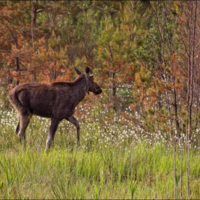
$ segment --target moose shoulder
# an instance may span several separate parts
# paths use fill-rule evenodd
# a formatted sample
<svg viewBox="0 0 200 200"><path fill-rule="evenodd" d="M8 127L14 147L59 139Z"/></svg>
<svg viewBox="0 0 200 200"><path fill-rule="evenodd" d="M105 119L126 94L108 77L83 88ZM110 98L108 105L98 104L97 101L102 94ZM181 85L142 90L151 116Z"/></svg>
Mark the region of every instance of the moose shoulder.
<svg viewBox="0 0 200 200"><path fill-rule="evenodd" d="M38 115L38 116L51 118L51 125L49 130L48 135L46 146L46 150L49 148L54 138L55 133L58 126L60 122L64 119L69 121L74 124L77 128L77 144L79 141L79 135L80 127L78 122L73 116L75 108L80 101L82 101L87 93L92 92L96 95L100 94L102 91L99 85L94 82L93 76L89 75L90 71L90 67L86 67L84 74L75 68L76 71L79 76L75 81L71 82L57 82L49 84L30 83L22 84L17 86L9 92L9 98L11 103L18 112L19 120L15 132L18 136L22 143L25 139L25 131L29 123L30 119L32 115Z"/></svg>

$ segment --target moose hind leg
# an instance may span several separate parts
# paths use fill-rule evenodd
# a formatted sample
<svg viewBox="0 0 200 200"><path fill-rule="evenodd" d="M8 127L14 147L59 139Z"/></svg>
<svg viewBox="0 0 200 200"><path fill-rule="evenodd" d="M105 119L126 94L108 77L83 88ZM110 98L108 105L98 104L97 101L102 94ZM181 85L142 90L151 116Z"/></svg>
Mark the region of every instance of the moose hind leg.
<svg viewBox="0 0 200 200"><path fill-rule="evenodd" d="M18 123L16 127L15 134L18 134L20 127L20 120L19 118Z"/></svg>
<svg viewBox="0 0 200 200"><path fill-rule="evenodd" d="M55 119L51 119L51 123L50 128L49 130L47 139L46 144L46 151L49 149L53 141L55 133L59 124L60 120Z"/></svg>
<svg viewBox="0 0 200 200"><path fill-rule="evenodd" d="M18 136L20 140L20 141L22 144L25 140L25 132L30 120L31 116L30 114L25 114L27 115L21 115L20 118L19 122L16 129L16 132L18 128L19 129L18 133L19 132Z"/></svg>
<svg viewBox="0 0 200 200"><path fill-rule="evenodd" d="M80 141L80 127L79 122L74 118L76 117L71 116L65 119L67 119L67 120L76 126L77 130L77 145L79 145Z"/></svg>

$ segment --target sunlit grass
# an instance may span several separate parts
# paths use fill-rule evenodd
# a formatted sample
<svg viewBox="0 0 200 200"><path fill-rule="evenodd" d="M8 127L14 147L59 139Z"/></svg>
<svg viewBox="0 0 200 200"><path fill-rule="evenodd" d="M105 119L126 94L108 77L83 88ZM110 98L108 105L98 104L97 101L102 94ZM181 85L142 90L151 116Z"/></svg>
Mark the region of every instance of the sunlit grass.
<svg viewBox="0 0 200 200"><path fill-rule="evenodd" d="M33 117L27 131L27 143L26 148L21 146L14 132L17 121L17 117L15 112L1 112L0 137L0 198L11 198L42 199L46 198L57 199L98 199L100 198L104 199L159 198L174 198L174 175L173 150L165 141L159 140L153 144L142 138L140 130L135 129L115 123L107 121L104 125L97 120L85 119L79 119L81 126L81 144L78 148L76 145L76 128L66 121L62 122L59 127L56 134L54 144L48 153L45 152L45 145L48 129L50 124L50 120L37 117ZM200 159L198 149L191 149L190 154L190 180L191 194L190 198L200 198ZM186 198L186 157L185 150L183 150L183 198ZM179 175L180 167L180 159L177 159L177 175ZM180 183L178 183L178 193L180 188Z"/></svg>

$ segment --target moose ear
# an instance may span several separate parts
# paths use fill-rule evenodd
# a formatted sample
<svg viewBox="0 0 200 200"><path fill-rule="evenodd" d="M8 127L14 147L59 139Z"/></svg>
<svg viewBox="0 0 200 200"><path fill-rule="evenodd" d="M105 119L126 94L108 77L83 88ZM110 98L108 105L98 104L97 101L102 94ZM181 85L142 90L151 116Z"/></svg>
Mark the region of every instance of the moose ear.
<svg viewBox="0 0 200 200"><path fill-rule="evenodd" d="M78 75L81 75L82 74L78 69L74 67L75 70Z"/></svg>
<svg viewBox="0 0 200 200"><path fill-rule="evenodd" d="M87 66L85 69L86 74L88 74L88 76L91 71L91 69Z"/></svg>

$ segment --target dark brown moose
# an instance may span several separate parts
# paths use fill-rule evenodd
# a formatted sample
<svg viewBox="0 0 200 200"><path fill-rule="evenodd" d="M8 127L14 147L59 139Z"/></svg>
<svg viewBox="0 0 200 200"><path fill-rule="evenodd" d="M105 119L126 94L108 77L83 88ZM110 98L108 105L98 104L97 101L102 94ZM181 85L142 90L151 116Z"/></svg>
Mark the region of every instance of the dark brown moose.
<svg viewBox="0 0 200 200"><path fill-rule="evenodd" d="M46 144L46 150L49 148L54 138L55 133L58 126L60 122L64 119L69 121L76 126L77 130L77 143L79 143L79 135L80 129L79 122L72 116L78 103L82 101L87 93L92 92L96 95L100 94L102 91L99 85L94 82L93 76L89 75L90 71L91 71L89 67L86 67L85 72L87 73L82 73L77 69L75 68L76 73L80 76L73 82L57 82L49 84L29 83L19 85L12 89L9 93L9 98L11 103L18 112L19 120L15 132L18 136L21 142L25 142L25 131L29 123L30 119L32 115L37 115L43 117L51 118L51 123Z"/></svg>

